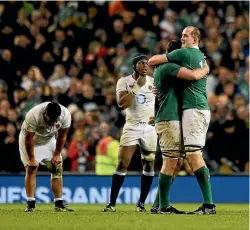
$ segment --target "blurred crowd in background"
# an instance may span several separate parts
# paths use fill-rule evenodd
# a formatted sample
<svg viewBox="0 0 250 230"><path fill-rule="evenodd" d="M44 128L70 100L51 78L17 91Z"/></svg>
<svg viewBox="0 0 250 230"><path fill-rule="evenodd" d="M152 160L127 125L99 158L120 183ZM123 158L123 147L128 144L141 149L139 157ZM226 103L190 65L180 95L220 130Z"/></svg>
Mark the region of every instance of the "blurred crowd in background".
<svg viewBox="0 0 250 230"><path fill-rule="evenodd" d="M99 155L109 154L115 167L118 154L117 147L109 150L108 143L112 140L119 140L125 120L124 113L116 104L115 89L117 79L132 73L132 56L138 52L147 54L149 57L157 53L165 53L167 43L173 39L180 39L181 33L185 26L192 25L201 29L202 37L200 48L207 58L211 70L207 80L207 95L212 114L211 122L207 135L207 143L204 150L204 156L212 173L248 172L249 152L249 12L249 2L229 2L221 1L213 2L191 1L180 2L166 1L133 2L121 1L87 1L83 2L61 1L9 1L0 3L0 157L0 171L17 172L25 170L19 158L18 137L20 127L27 111L37 104L47 101L56 101L68 108L72 115L72 124L63 154L64 162L64 170L75 172L95 171ZM135 154L129 169L135 171L141 171L140 154ZM160 156L157 155L156 168L160 169L161 163ZM187 164L183 170L189 173ZM152 69L148 74L153 75Z"/></svg>

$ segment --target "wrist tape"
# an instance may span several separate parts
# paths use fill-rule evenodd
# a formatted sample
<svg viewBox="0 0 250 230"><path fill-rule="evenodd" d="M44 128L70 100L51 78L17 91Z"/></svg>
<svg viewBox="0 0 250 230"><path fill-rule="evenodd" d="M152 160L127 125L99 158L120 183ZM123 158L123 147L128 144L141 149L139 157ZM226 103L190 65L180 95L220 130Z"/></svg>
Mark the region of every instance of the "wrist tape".
<svg viewBox="0 0 250 230"><path fill-rule="evenodd" d="M140 89L140 87L136 82L131 90L132 94L134 94L134 95L138 94L138 93Z"/></svg>

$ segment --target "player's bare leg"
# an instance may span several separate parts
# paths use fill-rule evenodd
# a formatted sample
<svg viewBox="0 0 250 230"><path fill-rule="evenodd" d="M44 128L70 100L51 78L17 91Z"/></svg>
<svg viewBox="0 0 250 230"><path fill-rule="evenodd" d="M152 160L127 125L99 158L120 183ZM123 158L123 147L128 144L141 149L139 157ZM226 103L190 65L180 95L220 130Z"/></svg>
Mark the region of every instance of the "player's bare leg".
<svg viewBox="0 0 250 230"><path fill-rule="evenodd" d="M73 210L66 207L64 201L63 203L62 193L63 181L62 177L58 177L60 178L51 178L51 187L54 195L55 211L65 212L69 212L73 211Z"/></svg>
<svg viewBox="0 0 250 230"><path fill-rule="evenodd" d="M201 151L200 151L196 154L191 154L189 155L188 153L186 160L187 158L187 161L192 171L193 172L194 172L200 168L203 167L207 166L206 165L204 159L203 159Z"/></svg>
<svg viewBox="0 0 250 230"><path fill-rule="evenodd" d="M216 214L216 208L213 202L211 186L209 169L206 166L204 159L203 159L201 150L197 148L198 149L195 149L191 152L186 152L187 156L187 161L193 172L200 186L203 196L203 205L193 212L189 213L192 214Z"/></svg>
<svg viewBox="0 0 250 230"><path fill-rule="evenodd" d="M137 146L135 145L131 146L121 146L119 150L119 152L118 165L117 165L115 173L113 174L112 181L110 198L110 202L107 205L103 210L105 212L110 212L115 211L115 207L117 198L121 187L124 181L126 173L127 173L127 169L130 163L134 153L136 150Z"/></svg>
<svg viewBox="0 0 250 230"><path fill-rule="evenodd" d="M62 178L52 178L51 181L51 186L55 199L57 198L61 198L62 196L62 189L63 183Z"/></svg>
<svg viewBox="0 0 250 230"><path fill-rule="evenodd" d="M154 173L154 166L155 152L147 151L143 150L142 159L142 164L143 170L141 180L141 191L139 200L137 206L137 211L140 212L145 212L146 210L144 206L144 204L149 192L153 181Z"/></svg>
<svg viewBox="0 0 250 230"><path fill-rule="evenodd" d="M51 178L51 186L54 196L55 209L57 207L63 207L63 203L62 192L63 182L62 177L60 178Z"/></svg>
<svg viewBox="0 0 250 230"><path fill-rule="evenodd" d="M25 186L27 198L27 206L25 210L26 212L30 212L34 211L35 207L35 196L36 182L36 178L38 167L34 167L26 166L25 169L26 169L25 182Z"/></svg>
<svg viewBox="0 0 250 230"><path fill-rule="evenodd" d="M62 195L63 181L63 170L62 163L55 165L50 161L44 161L45 164L48 169L51 173L51 188L54 195L54 200L55 206L54 211L61 212L69 212L73 211L73 210L66 207L63 201Z"/></svg>

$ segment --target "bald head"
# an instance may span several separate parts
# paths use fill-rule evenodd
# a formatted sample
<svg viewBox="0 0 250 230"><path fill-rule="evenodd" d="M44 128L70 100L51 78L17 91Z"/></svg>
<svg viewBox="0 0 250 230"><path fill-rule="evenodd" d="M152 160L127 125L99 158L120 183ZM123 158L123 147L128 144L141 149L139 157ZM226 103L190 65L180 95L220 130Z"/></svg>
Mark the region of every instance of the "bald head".
<svg viewBox="0 0 250 230"><path fill-rule="evenodd" d="M181 42L182 40L182 48L186 48L196 46L198 46L201 39L201 35L200 31L197 27L189 26L183 30L182 35Z"/></svg>

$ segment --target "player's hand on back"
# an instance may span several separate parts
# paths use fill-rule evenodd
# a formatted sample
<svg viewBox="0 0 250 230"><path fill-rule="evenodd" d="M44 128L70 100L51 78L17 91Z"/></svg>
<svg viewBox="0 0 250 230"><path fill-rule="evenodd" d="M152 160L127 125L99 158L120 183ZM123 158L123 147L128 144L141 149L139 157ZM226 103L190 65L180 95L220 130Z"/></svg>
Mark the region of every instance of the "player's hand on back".
<svg viewBox="0 0 250 230"><path fill-rule="evenodd" d="M152 91L155 97L159 96L158 95L158 91L155 85L153 83Z"/></svg>
<svg viewBox="0 0 250 230"><path fill-rule="evenodd" d="M149 120L148 124L152 126L155 126L155 117L150 117Z"/></svg>
<svg viewBox="0 0 250 230"><path fill-rule="evenodd" d="M140 75L136 82L139 87L141 87L145 85L146 81L146 75Z"/></svg>
<svg viewBox="0 0 250 230"><path fill-rule="evenodd" d="M203 58L206 60L207 57L206 57L204 53L201 54L203 54Z"/></svg>

